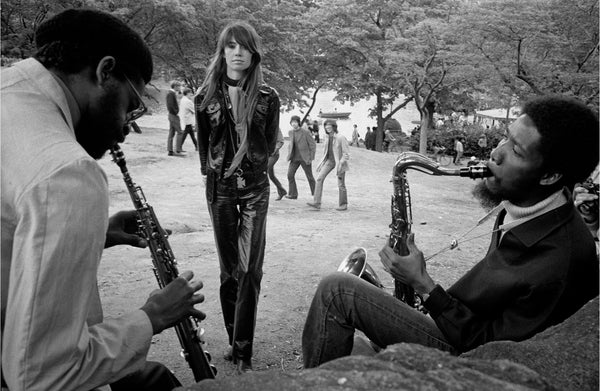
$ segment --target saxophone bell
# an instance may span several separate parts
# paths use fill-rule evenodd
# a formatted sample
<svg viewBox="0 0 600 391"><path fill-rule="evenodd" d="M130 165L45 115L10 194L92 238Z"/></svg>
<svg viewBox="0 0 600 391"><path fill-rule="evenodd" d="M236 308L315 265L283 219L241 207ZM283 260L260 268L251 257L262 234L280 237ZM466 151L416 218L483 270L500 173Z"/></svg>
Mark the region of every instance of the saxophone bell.
<svg viewBox="0 0 600 391"><path fill-rule="evenodd" d="M384 288L384 287L376 273L367 262L367 253L366 249L359 247L353 251L343 259L338 268L337 271L349 273L354 275L366 281L379 288Z"/></svg>

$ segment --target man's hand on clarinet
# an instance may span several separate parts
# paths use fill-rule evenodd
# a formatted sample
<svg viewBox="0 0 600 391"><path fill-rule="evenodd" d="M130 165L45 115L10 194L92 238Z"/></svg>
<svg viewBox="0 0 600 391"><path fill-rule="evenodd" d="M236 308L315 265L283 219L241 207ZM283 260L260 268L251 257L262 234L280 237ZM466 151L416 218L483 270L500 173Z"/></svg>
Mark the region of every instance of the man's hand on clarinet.
<svg viewBox="0 0 600 391"><path fill-rule="evenodd" d="M413 287L417 293L422 294L429 293L436 285L427 272L423 254L416 246L414 242L414 233L411 233L408 238L407 243L409 254L404 256L397 255L392 248L386 243L379 253L381 261L386 271L391 274L393 278L398 280L405 284Z"/></svg>
<svg viewBox="0 0 600 391"><path fill-rule="evenodd" d="M137 234L138 229L137 216L137 212L134 210L129 210L127 211L120 211L109 218L109 221L104 248L108 248L117 245L130 245L135 247L144 248L147 246L146 240Z"/></svg>
<svg viewBox="0 0 600 391"><path fill-rule="evenodd" d="M154 334L158 334L163 330L173 326L186 317L193 317L199 320L205 319L206 315L201 311L194 308L194 305L204 301L204 295L198 292L203 287L203 283L199 280L193 280L193 271L185 271L177 278L163 288L153 291L150 295L146 303L141 308L148 316L151 322Z"/></svg>

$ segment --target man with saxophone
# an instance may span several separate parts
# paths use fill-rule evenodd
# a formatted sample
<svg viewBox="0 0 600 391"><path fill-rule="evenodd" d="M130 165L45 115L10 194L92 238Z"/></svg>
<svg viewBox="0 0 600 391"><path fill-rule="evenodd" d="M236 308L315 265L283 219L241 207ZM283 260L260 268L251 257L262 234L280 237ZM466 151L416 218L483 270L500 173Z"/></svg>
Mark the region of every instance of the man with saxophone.
<svg viewBox="0 0 600 391"><path fill-rule="evenodd" d="M428 274L423 255L415 244L413 233L407 236L408 255L399 256L387 243L379 254L385 269L397 280L413 288L422 298L427 315L417 310L362 279L347 273L335 273L322 280L312 301L303 333L304 366L311 367L352 353L354 330L359 329L376 345L382 347L401 342L416 343L459 354L491 341L504 340L521 341L565 320L598 294L598 262L591 234L574 205L571 193L574 184L585 179L598 163L599 122L595 113L577 100L558 96L543 96L526 102L519 117L509 126L505 137L491 153L487 166L493 175L483 180L477 191L487 202L494 201L500 211L495 224L489 249L484 258L448 289L444 289Z"/></svg>
<svg viewBox="0 0 600 391"><path fill-rule="evenodd" d="M152 336L173 325L185 316L206 317L193 306L205 300L199 292L203 283L193 279L193 272L185 272L162 289L153 292L141 308L115 318L104 320L97 285L97 271L103 248L119 244L146 245L133 234L136 229L133 213L120 213L108 219L109 198L107 177L96 161L126 137L130 124L146 111L140 94L151 78L153 65L150 51L140 36L119 19L103 12L83 9L71 9L60 13L40 25L35 34L37 51L34 57L16 63L1 73L1 243L2 389L32 390L169 390L181 384L165 366L145 361Z"/></svg>

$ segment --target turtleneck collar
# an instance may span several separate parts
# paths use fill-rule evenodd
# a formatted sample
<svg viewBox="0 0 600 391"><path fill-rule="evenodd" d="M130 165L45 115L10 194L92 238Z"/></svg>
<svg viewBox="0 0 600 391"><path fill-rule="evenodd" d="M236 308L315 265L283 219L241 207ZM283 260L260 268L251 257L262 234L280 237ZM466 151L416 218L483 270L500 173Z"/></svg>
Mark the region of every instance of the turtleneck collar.
<svg viewBox="0 0 600 391"><path fill-rule="evenodd" d="M241 87L241 80L237 80L231 79L226 73L223 77L223 79L224 83L228 86L235 87Z"/></svg>
<svg viewBox="0 0 600 391"><path fill-rule="evenodd" d="M529 207L521 207L513 204L508 201L503 201L502 204L507 212L502 225L499 228L505 231L545 213L561 206L567 202L567 197L564 193L562 188L545 199Z"/></svg>

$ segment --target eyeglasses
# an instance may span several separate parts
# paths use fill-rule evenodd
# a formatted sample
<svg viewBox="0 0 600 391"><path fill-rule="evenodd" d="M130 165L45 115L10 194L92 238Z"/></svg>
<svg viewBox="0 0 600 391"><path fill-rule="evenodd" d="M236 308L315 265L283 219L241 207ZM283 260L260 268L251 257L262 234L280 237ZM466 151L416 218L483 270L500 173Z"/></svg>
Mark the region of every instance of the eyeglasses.
<svg viewBox="0 0 600 391"><path fill-rule="evenodd" d="M141 96L136 89L133 84L128 78L128 77L124 75L127 82L131 88L134 92L139 102L139 107L131 111L126 114L126 124L130 124L145 114L148 110L143 101Z"/></svg>

